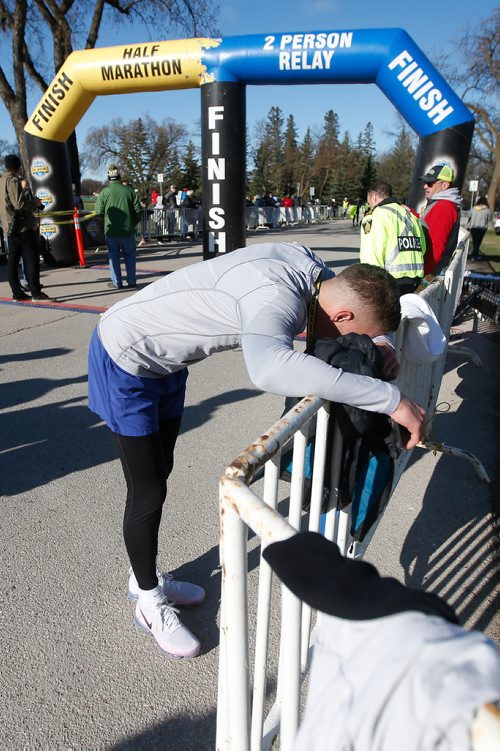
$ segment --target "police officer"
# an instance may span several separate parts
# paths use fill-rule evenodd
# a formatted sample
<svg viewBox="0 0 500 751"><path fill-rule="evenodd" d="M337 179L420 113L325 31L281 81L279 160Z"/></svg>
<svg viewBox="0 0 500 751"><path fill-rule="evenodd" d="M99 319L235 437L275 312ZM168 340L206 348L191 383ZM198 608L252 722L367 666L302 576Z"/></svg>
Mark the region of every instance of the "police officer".
<svg viewBox="0 0 500 751"><path fill-rule="evenodd" d="M424 257L426 246L424 231L420 221L409 208L399 203L392 195L392 188L390 184L377 180L370 185L367 195L367 201L370 209L365 215L361 224L360 262L383 267L396 279L401 295L415 291L421 282L424 274Z"/></svg>

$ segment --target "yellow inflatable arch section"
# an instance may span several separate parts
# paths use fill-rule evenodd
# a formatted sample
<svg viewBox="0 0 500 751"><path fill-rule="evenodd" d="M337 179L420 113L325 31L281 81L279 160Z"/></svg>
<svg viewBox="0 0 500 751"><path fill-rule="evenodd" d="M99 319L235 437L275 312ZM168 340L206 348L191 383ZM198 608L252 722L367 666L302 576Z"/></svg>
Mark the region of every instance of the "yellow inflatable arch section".
<svg viewBox="0 0 500 751"><path fill-rule="evenodd" d="M68 57L35 109L25 127L26 132L38 137L58 142L65 142L98 95L105 95L196 88L211 80L202 61L202 53L209 48L218 46L220 40L196 38L191 39L119 46L74 52Z"/></svg>

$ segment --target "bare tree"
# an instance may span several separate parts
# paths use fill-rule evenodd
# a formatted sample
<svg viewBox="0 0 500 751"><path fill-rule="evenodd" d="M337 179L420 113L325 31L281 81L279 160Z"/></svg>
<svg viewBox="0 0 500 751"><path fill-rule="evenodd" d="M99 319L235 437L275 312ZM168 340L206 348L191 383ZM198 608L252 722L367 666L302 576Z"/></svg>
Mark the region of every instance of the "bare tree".
<svg viewBox="0 0 500 751"><path fill-rule="evenodd" d="M480 22L478 26L467 29L461 39L455 42L453 54L440 65L445 72L449 81L454 86L464 102L475 115L476 126L470 162L476 167L481 166L481 176L488 187L487 191L489 207L494 210L500 182L500 113L498 105L498 96L500 73L499 49L500 43L500 8L496 8L490 17ZM451 68L450 58L454 63Z"/></svg>
<svg viewBox="0 0 500 751"><path fill-rule="evenodd" d="M0 139L0 157L2 157L7 154L14 153L16 152L17 146L14 144L12 144L3 139Z"/></svg>
<svg viewBox="0 0 500 751"><path fill-rule="evenodd" d="M158 28L170 30L174 28L195 36L201 33L216 34L215 19L218 8L212 8L212 0L81 0L77 3L72 0L5 0L0 0L0 31L3 35L3 45L10 43L12 54L12 64L10 69L0 66L0 97L10 116L16 135L22 160L26 166L28 160L24 136L24 127L28 118L27 105L27 85L35 84L44 94L52 77L75 48L94 49L104 20L110 24L142 25L151 37L150 30L156 35ZM73 181L79 186L80 175L76 137L74 132L69 140ZM47 46L51 41L53 50L53 65L48 66L43 63L47 58ZM43 54L37 54L42 49Z"/></svg>
<svg viewBox="0 0 500 751"><path fill-rule="evenodd" d="M106 165L112 161L119 165L122 176L126 175L134 185L148 191L151 184L156 181L156 175L163 172L168 173L173 170L179 148L185 145L187 134L186 126L170 118L157 122L147 114L137 119L124 124L120 118L114 120L108 125L92 129L88 132L85 144L87 148L84 153L89 167L98 168Z"/></svg>

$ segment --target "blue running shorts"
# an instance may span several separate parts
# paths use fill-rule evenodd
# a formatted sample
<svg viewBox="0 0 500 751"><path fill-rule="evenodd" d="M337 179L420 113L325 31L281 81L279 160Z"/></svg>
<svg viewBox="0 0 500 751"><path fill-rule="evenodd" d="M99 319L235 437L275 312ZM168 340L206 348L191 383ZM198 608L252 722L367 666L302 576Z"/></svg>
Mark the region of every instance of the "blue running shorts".
<svg viewBox="0 0 500 751"><path fill-rule="evenodd" d="M96 413L114 433L126 436L143 436L159 432L159 420L179 417L184 411L185 386L189 371L185 368L159 378L144 378L132 375L120 368L110 357L100 341L96 328L92 335L89 351L88 366L88 402L90 410Z"/></svg>

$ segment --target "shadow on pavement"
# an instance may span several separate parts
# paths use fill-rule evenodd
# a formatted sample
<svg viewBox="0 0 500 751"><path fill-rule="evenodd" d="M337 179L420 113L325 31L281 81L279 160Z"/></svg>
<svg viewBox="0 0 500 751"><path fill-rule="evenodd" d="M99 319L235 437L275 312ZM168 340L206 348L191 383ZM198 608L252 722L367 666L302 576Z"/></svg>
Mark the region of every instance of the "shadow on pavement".
<svg viewBox="0 0 500 751"><path fill-rule="evenodd" d="M194 718L190 713L167 718L161 723L129 738L108 747L109 751L213 751L215 741L216 715L214 711L204 716Z"/></svg>
<svg viewBox="0 0 500 751"><path fill-rule="evenodd" d="M0 355L0 364L15 362L23 362L33 360L40 360L48 358L57 357L62 355L69 354L73 350L66 348L50 348L52 349L39 350L35 352L20 353Z"/></svg>
<svg viewBox="0 0 500 751"><path fill-rule="evenodd" d="M78 396L73 398L56 400L42 405L30 405L51 393L87 381L87 376L64 379L34 378L0 384L0 403L2 410L12 409L3 414L0 441L0 452L9 455L9 471L0 475L0 492L7 496L19 494L41 486L61 477L117 459L110 432L97 416L88 409L86 397ZM185 433L207 422L219 408L226 404L242 401L260 392L250 389L238 389L206 399L196 405L186 406L181 432ZM38 359L39 353L29 353L25 355L4 356L5 361ZM42 350L42 357L48 357L72 351L63 349Z"/></svg>
<svg viewBox="0 0 500 751"><path fill-rule="evenodd" d="M51 379L39 378L0 384L0 403L3 409L21 404L25 406L3 414L0 440L0 453L5 453L9 459L9 471L1 473L0 482L2 495L10 496L20 494L49 483L55 479L113 460L115 456L109 432L99 423L99 419L88 410L85 399L80 396L42 405L29 406L30 402L38 399L57 389L86 381L86 377L72 379Z"/></svg>
<svg viewBox="0 0 500 751"><path fill-rule="evenodd" d="M488 486L479 480L472 465L463 459L443 454L437 464L423 500L423 505L403 544L400 560L405 572L405 581L409 586L427 589L444 597L456 610L461 622L469 628L487 629L494 638L500 638L500 623L494 619L499 610L494 597L499 584L498 533L500 464L497 438L500 388L494 365L500 349L500 328L483 327L485 333L467 332L460 343L476 351L482 359L482 371L468 361L459 366L457 372L461 379L454 392L461 401L459 409L435 416L433 433L446 444L470 451L479 459L489 474L491 482ZM455 367L459 353L452 356ZM415 459L422 455L417 449Z"/></svg>
<svg viewBox="0 0 500 751"><path fill-rule="evenodd" d="M256 389L241 388L219 394L201 401L196 404L186 406L182 419L181 434L186 433L209 421L219 408L232 403L241 402L247 399L252 398L261 393ZM189 391L189 380L188 378L187 388Z"/></svg>

